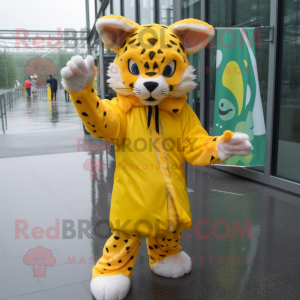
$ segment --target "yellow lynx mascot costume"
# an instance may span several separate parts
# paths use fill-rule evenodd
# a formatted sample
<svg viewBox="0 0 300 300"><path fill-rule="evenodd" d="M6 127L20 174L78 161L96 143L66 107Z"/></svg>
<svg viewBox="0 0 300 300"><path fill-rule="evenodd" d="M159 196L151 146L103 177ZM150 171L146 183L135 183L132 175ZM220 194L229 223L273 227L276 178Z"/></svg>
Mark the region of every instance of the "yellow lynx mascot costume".
<svg viewBox="0 0 300 300"><path fill-rule="evenodd" d="M91 288L93 294L97 300L125 299L130 287L130 280L141 242L142 236L146 236L150 267L153 272L161 276L177 278L191 272L191 259L185 252L181 251L180 240L182 230L191 228L192 221L183 165L185 161L200 166L219 163L235 155L244 156L248 155L252 147L245 134L226 131L223 136L210 137L202 127L196 115L187 103L187 93L196 86L193 66L189 66L188 55L198 52L206 46L214 36L214 28L208 24L194 19L182 20L168 27L164 25L153 24L141 26L123 17L111 15L97 19L96 27L105 45L117 53L114 61L108 68L108 82L118 95L111 100L100 100L94 88L96 70L91 55L84 59L80 56L74 56L62 70L62 82L65 89L69 91L73 103L87 130L96 138L108 140L116 145L116 167L110 214L110 225L112 229L112 235L105 244L102 256L93 269Z"/></svg>

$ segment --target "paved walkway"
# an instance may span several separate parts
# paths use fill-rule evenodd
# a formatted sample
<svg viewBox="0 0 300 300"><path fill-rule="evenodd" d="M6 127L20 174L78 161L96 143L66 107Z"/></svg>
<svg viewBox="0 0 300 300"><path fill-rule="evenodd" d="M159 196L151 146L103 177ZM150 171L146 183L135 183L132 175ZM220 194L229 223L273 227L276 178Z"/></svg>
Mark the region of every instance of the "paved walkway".
<svg viewBox="0 0 300 300"><path fill-rule="evenodd" d="M77 130L82 128L82 125L74 107L71 102L66 102L64 98L64 90L59 90L57 101L49 101L46 98L33 100L20 99L16 101L13 108L7 111L8 125L8 129L5 134L20 134L43 133L66 130Z"/></svg>
<svg viewBox="0 0 300 300"><path fill-rule="evenodd" d="M8 133L0 136L0 246L0 299L23 300L47 300L66 299L79 300L92 299L89 286L93 264L100 256L109 230L107 226L98 227L99 221L108 221L115 166L114 154L101 149L93 152L77 149L78 138L95 143L95 138L84 136L81 122L71 103L65 103L60 94L57 104L44 99L29 102L22 100L8 114ZM161 300L203 299L242 300L265 299L299 299L300 291L300 239L299 235L300 219L300 204L299 197L241 178L213 169L208 178L208 168L187 167L187 183L193 218L193 229L183 232L181 242L184 251L192 257L193 266L190 274L178 279L165 278L155 275L149 268L145 239L143 239L132 277L132 286L126 299ZM38 247L48 248L55 261L36 273L34 261L24 261L25 254ZM102 162L102 171L95 177L83 165L93 157L97 157ZM81 235L80 224L91 226L87 235ZM18 235L16 228L24 226L25 234ZM55 235L54 226L57 231L55 238L44 234L52 228L51 235ZM73 227L73 231L67 230L64 226Z"/></svg>
<svg viewBox="0 0 300 300"><path fill-rule="evenodd" d="M61 153L66 153L78 151L77 147L79 140L85 138L88 144L91 142L100 144L100 141L90 136L85 136L83 130L83 125L73 106L72 102L65 102L64 91L61 90L58 94L58 98L56 102L52 102L45 98L34 100L19 99L11 110L7 111L8 130L4 134L0 130L0 158L9 157L15 157Z"/></svg>
<svg viewBox="0 0 300 300"><path fill-rule="evenodd" d="M27 300L45 300L66 299L79 300L92 299L89 288L93 264L102 254L102 250L109 230L104 224L100 228L101 236L97 235L97 222L108 220L115 165L115 159L111 155L106 163L106 153L76 152L72 153L0 159L0 278L1 286L0 299ZM183 232L181 241L182 249L193 258L192 272L180 279L163 278L152 273L149 267L145 240L143 239L132 278L132 287L127 299L159 300L164 299L230 299L299 299L300 287L299 267L300 263L299 247L300 205L299 198L244 179L232 176L220 171L212 170L209 178L207 169L188 168L187 182L193 217L193 229ZM46 268L45 277L34 277L33 265L24 263L24 256L31 250L40 246L50 250L55 260L55 264ZM105 166L96 178L91 178L90 171L84 169L85 162L93 156L100 158ZM28 236L16 235L16 221L29 227L26 231ZM56 238L46 237L45 232L50 226L58 229ZM91 227L87 236L77 228L83 223ZM73 233L62 228L67 225L74 228L73 237L63 236ZM244 228L245 224L251 224L251 229L246 232L239 231L238 227ZM34 235L33 227L38 227L40 238ZM208 235L207 240L200 235Z"/></svg>

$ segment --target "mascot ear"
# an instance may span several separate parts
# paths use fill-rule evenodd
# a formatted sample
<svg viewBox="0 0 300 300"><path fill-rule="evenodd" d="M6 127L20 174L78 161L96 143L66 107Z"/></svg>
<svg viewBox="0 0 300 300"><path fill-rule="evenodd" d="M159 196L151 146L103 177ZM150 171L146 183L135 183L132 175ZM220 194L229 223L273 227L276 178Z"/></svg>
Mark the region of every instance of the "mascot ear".
<svg viewBox="0 0 300 300"><path fill-rule="evenodd" d="M131 33L139 28L139 25L121 16L109 15L111 16L106 16L98 19L96 23L96 28L99 33L100 37L104 43L108 48L117 52L120 48L122 44L123 39L127 34Z"/></svg>
<svg viewBox="0 0 300 300"><path fill-rule="evenodd" d="M215 32L213 27L207 23L199 20L193 19L186 19L175 23L169 27L179 38L182 42L187 54L193 54L201 50L206 47L206 46L211 40L215 36Z"/></svg>

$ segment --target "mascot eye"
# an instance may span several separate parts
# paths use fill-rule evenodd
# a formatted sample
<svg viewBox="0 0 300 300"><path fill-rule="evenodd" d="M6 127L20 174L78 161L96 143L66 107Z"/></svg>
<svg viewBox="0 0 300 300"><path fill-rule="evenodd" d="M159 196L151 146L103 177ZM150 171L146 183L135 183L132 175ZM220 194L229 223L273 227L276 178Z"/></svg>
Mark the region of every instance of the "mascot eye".
<svg viewBox="0 0 300 300"><path fill-rule="evenodd" d="M176 64L175 60L171 61L165 68L163 74L164 77L171 77L174 73L176 68Z"/></svg>
<svg viewBox="0 0 300 300"><path fill-rule="evenodd" d="M128 65L128 66L130 73L132 73L134 75L139 75L139 69L137 65L134 61L135 60L130 59Z"/></svg>

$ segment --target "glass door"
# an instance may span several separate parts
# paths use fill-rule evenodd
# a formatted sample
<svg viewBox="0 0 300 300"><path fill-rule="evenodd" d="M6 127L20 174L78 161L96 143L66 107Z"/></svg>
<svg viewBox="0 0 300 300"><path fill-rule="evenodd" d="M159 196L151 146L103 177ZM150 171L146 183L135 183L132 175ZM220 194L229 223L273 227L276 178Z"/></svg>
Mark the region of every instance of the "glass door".
<svg viewBox="0 0 300 300"><path fill-rule="evenodd" d="M198 88L189 93L189 103L199 117L204 128L212 135L217 125L214 118L220 108L216 104L222 105L220 99L216 98L216 86L219 58L217 61L217 34L223 29L235 28L234 31L247 32L247 39L243 36L245 44L249 41L246 47L253 45L256 60L256 89L260 94L260 120L264 121L265 150L260 152L265 154L261 164L251 164L256 167L240 168L226 171L295 193L300 194L300 162L298 155L300 148L300 65L298 57L300 46L300 1L291 0L181 0L181 18L195 18L210 23L217 31L216 37L207 45L206 50L189 57L190 63L196 68ZM247 92L240 103L247 106ZM253 122L253 126L248 128L254 132L257 122ZM249 32L254 32L252 37L248 36ZM218 87L220 84L220 77L218 77ZM231 58L229 62L236 60Z"/></svg>
<svg viewBox="0 0 300 300"><path fill-rule="evenodd" d="M274 146L273 175L288 180L300 183L300 161L298 157L300 152L300 62L299 58L300 44L300 2L292 0L282 0L280 9L279 26L280 30L279 33L278 70L276 100L276 109L274 127L275 127L274 142Z"/></svg>
<svg viewBox="0 0 300 300"><path fill-rule="evenodd" d="M270 0L258 0L254 1L242 0L230 0L226 1L212 0L206 1L206 21L214 26L217 31L229 28L244 29L254 29L252 36L248 37L249 41L255 43L255 50L257 67L249 70L257 73L258 77L262 108L263 112L264 124L266 124L267 114L268 88L269 52L269 37L269 28L262 28L262 26L270 26ZM216 87L216 72L220 72L216 65L217 59L217 33L214 38L206 49L205 56L205 97L206 101L205 106L205 123L203 124L210 135L213 135L214 126L220 126L218 122L214 122L215 113ZM240 111L244 110L247 104L248 90L249 86L244 88L243 97L240 102L232 95L231 99L226 101L238 101L239 106L238 109L240 115ZM264 171L264 166L260 165L259 166L248 168L263 173ZM250 139L253 134L253 125L249 127ZM226 130L226 121L221 128ZM217 99L221 105L225 105L221 103L222 99ZM230 72L238 72L235 69ZM236 127L234 131L239 131ZM217 84L219 89L220 83ZM225 69L220 71L225 72Z"/></svg>
<svg viewBox="0 0 300 300"><path fill-rule="evenodd" d="M199 52L192 55L189 55L189 59L190 65L192 65L195 69L194 74L196 75L196 79L197 87L188 94L188 102L200 120L200 99L201 95L200 90L200 78L201 78L200 74L202 69L201 68L201 52ZM201 0L186 0L182 1L182 15L183 19L193 18L196 19L201 19Z"/></svg>

